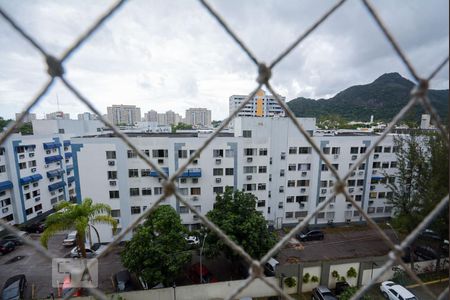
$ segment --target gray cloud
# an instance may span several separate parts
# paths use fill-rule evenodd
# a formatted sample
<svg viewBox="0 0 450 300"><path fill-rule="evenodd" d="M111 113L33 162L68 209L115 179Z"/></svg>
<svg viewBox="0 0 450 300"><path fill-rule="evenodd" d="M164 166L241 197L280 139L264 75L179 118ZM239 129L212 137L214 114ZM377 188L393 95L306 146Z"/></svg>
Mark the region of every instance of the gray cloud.
<svg viewBox="0 0 450 300"><path fill-rule="evenodd" d="M68 78L105 113L106 106L117 103L129 103L139 105L143 111L154 109L161 111L172 110L184 114L185 109L192 106L212 108L214 120L226 117L228 110L228 97L233 94L247 94L255 87L256 67L197 1L133 1L128 3L109 20L66 64ZM290 99L300 96L317 98L330 96L351 85L368 83L384 73L396 71L409 78L408 73L360 1L348 1L273 70L273 84L280 93ZM212 1L211 5L217 10L260 60L270 62L328 9L335 1L237 1ZM400 1L380 0L373 3L382 18L421 75L428 75L438 63L449 54L448 0L413 1ZM74 1L70 2L28 1L23 2L0 0L0 5L50 52L59 55L112 3L105 1ZM46 80L46 66L41 56L0 18L0 98L3 116L12 117L36 92ZM75 114L86 109L60 83L34 110L39 114L56 110L56 97L62 110ZM431 86L437 89L448 88L448 65L437 76Z"/></svg>

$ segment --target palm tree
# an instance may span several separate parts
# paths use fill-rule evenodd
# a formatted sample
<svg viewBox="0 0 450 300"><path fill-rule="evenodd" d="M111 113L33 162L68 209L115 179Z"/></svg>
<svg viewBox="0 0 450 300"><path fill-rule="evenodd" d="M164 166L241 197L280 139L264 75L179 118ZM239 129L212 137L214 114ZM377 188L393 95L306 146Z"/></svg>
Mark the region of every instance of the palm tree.
<svg viewBox="0 0 450 300"><path fill-rule="evenodd" d="M109 215L111 210L109 205L101 203L93 204L91 198L85 198L81 204L74 204L66 201L59 203L56 207L56 213L53 214L47 217L46 224L46 228L42 235L40 240L42 245L47 248L49 238L61 231L75 229L77 232L77 245L80 250L82 257L86 258L85 241L85 234L90 223L95 224L110 224L113 228L113 233L117 227L117 221Z"/></svg>

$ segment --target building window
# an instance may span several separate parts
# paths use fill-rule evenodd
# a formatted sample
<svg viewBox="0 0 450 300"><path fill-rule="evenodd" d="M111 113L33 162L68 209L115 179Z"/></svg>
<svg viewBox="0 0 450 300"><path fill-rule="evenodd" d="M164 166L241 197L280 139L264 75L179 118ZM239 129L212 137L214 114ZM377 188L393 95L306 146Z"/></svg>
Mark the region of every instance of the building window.
<svg viewBox="0 0 450 300"><path fill-rule="evenodd" d="M339 165L337 164L332 164L332 165L337 171L339 169Z"/></svg>
<svg viewBox="0 0 450 300"><path fill-rule="evenodd" d="M287 153L292 154L297 154L297 148L295 147L289 147L289 152Z"/></svg>
<svg viewBox="0 0 450 300"><path fill-rule="evenodd" d="M302 218L306 217L308 212L306 211L298 211L296 212L295 213L295 218Z"/></svg>
<svg viewBox="0 0 450 300"><path fill-rule="evenodd" d="M323 154L330 154L330 147L323 147L322 150Z"/></svg>
<svg viewBox="0 0 450 300"><path fill-rule="evenodd" d="M355 201L361 201L362 199L362 195L355 195Z"/></svg>
<svg viewBox="0 0 450 300"><path fill-rule="evenodd" d="M361 154L366 152L367 148L365 147L360 147L360 152Z"/></svg>
<svg viewBox="0 0 450 300"><path fill-rule="evenodd" d="M26 209L25 213L26 211L26 215L29 215L33 213L33 209L31 208L27 209Z"/></svg>
<svg viewBox="0 0 450 300"><path fill-rule="evenodd" d="M141 212L141 207L139 206L131 206L131 212L132 216L134 214L140 214Z"/></svg>
<svg viewBox="0 0 450 300"><path fill-rule="evenodd" d="M119 191L109 191L110 200L111 199L119 198Z"/></svg>
<svg viewBox="0 0 450 300"><path fill-rule="evenodd" d="M308 200L308 196L296 196L296 202L300 203L301 202L307 202Z"/></svg>
<svg viewBox="0 0 450 300"><path fill-rule="evenodd" d="M281 152L280 157L281 160L285 160L286 156L286 153L285 152Z"/></svg>
<svg viewBox="0 0 450 300"><path fill-rule="evenodd" d="M252 137L252 133L251 130L243 130L243 137L246 138L250 138Z"/></svg>
<svg viewBox="0 0 450 300"><path fill-rule="evenodd" d="M225 168L225 175L234 175L234 169L232 168Z"/></svg>
<svg viewBox="0 0 450 300"><path fill-rule="evenodd" d="M373 162L373 164L372 168L377 169L375 168L380 168L381 167L381 163L379 162Z"/></svg>
<svg viewBox="0 0 450 300"><path fill-rule="evenodd" d="M284 193L284 186L280 186L279 189L279 193Z"/></svg>
<svg viewBox="0 0 450 300"><path fill-rule="evenodd" d="M141 169L141 177L149 177L151 173L151 170L149 169Z"/></svg>
<svg viewBox="0 0 450 300"><path fill-rule="evenodd" d="M152 150L152 156L155 158L163 158L168 157L168 150L162 149L154 149L156 150Z"/></svg>
<svg viewBox="0 0 450 300"><path fill-rule="evenodd" d="M321 169L321 171L328 171L329 170L327 165L326 164L322 164Z"/></svg>
<svg viewBox="0 0 450 300"><path fill-rule="evenodd" d="M137 153L133 150L127 150L127 157L130 158L135 158L137 157Z"/></svg>
<svg viewBox="0 0 450 300"><path fill-rule="evenodd" d="M392 161L390 164L390 167L393 168L397 168L397 162L396 161Z"/></svg>
<svg viewBox="0 0 450 300"><path fill-rule="evenodd" d="M152 195L152 189L150 188L142 188L142 195L144 196L148 196Z"/></svg>
<svg viewBox="0 0 450 300"><path fill-rule="evenodd" d="M350 154L358 154L358 152L359 148L357 147L351 147L350 150Z"/></svg>
<svg viewBox="0 0 450 300"><path fill-rule="evenodd" d="M300 187L304 187L309 186L310 182L309 180L297 180L297 186Z"/></svg>
<svg viewBox="0 0 450 300"><path fill-rule="evenodd" d="M293 203L295 198L293 197L295 196L287 196L286 198L286 202L289 203Z"/></svg>
<svg viewBox="0 0 450 300"><path fill-rule="evenodd" d="M28 162L28 167L31 167L29 168L34 167L36 166L36 161L34 160Z"/></svg>
<svg viewBox="0 0 450 300"><path fill-rule="evenodd" d="M376 146L374 150L375 153L381 153L382 151L382 146Z"/></svg>
<svg viewBox="0 0 450 300"><path fill-rule="evenodd" d="M178 188L178 191L181 195L186 196L189 194L189 189L187 188Z"/></svg>
<svg viewBox="0 0 450 300"><path fill-rule="evenodd" d="M259 151L259 155L262 156L267 156L267 148L260 148Z"/></svg>
<svg viewBox="0 0 450 300"><path fill-rule="evenodd" d="M106 151L106 159L116 159L116 151Z"/></svg>
<svg viewBox="0 0 450 300"><path fill-rule="evenodd" d="M296 171L296 164L289 164L288 167L288 171Z"/></svg>
<svg viewBox="0 0 450 300"><path fill-rule="evenodd" d="M287 187L295 187L295 180L288 180L287 183Z"/></svg>
<svg viewBox="0 0 450 300"><path fill-rule="evenodd" d="M286 170L282 169L280 171L280 177L284 177L285 175L285 171Z"/></svg>
<svg viewBox="0 0 450 300"><path fill-rule="evenodd" d="M131 169L127 170L129 171L129 176L130 178L135 177L139 177L139 174L138 169Z"/></svg>
<svg viewBox="0 0 450 300"><path fill-rule="evenodd" d="M352 187L356 185L356 181L354 180L348 180L347 183L347 185Z"/></svg>
<svg viewBox="0 0 450 300"><path fill-rule="evenodd" d="M234 150L232 149L226 149L225 152L225 157L234 157Z"/></svg>
<svg viewBox="0 0 450 300"><path fill-rule="evenodd" d="M256 173L257 167L255 166L244 166L243 169L243 173L246 174L251 174Z"/></svg>
<svg viewBox="0 0 450 300"><path fill-rule="evenodd" d="M5 165L1 165L0 168L0 173L2 173L6 172L6 168Z"/></svg>
<svg viewBox="0 0 450 300"><path fill-rule="evenodd" d="M223 156L223 150L221 149L213 149L213 157L216 158L222 158Z"/></svg>
<svg viewBox="0 0 450 300"><path fill-rule="evenodd" d="M107 174L109 180L117 179L117 171L108 171Z"/></svg>
<svg viewBox="0 0 450 300"><path fill-rule="evenodd" d="M147 149L142 150L140 151L148 157L150 157L150 151Z"/></svg>
<svg viewBox="0 0 450 300"><path fill-rule="evenodd" d="M257 207L265 207L265 200L258 200L257 205Z"/></svg>
<svg viewBox="0 0 450 300"><path fill-rule="evenodd" d="M187 150L178 150L178 158L187 158Z"/></svg>
<svg viewBox="0 0 450 300"><path fill-rule="evenodd" d="M373 214L375 211L375 207L368 207L367 212L369 214Z"/></svg>
<svg viewBox="0 0 450 300"><path fill-rule="evenodd" d="M255 148L246 148L242 149L244 150L244 156L252 156L256 155L257 151L257 149Z"/></svg>
<svg viewBox="0 0 450 300"><path fill-rule="evenodd" d="M357 186L364 186L364 180L362 179L358 180L357 181Z"/></svg>
<svg viewBox="0 0 450 300"><path fill-rule="evenodd" d="M23 163L19 163L19 169L22 169L20 170L27 168L26 162L21 162Z"/></svg>
<svg viewBox="0 0 450 300"><path fill-rule="evenodd" d="M285 214L286 218L293 218L293 212L286 212Z"/></svg>
<svg viewBox="0 0 450 300"><path fill-rule="evenodd" d="M213 176L223 176L223 168L214 168L213 171Z"/></svg>
<svg viewBox="0 0 450 300"><path fill-rule="evenodd" d="M299 152L297 153L302 154L310 154L311 152L311 147L299 147Z"/></svg>
<svg viewBox="0 0 450 300"><path fill-rule="evenodd" d="M110 215L112 216L110 217L119 218L120 216L120 210L118 209L116 210L111 210Z"/></svg>
<svg viewBox="0 0 450 300"><path fill-rule="evenodd" d="M256 184L244 184L243 186L243 190L246 191L252 191L256 190Z"/></svg>
<svg viewBox="0 0 450 300"><path fill-rule="evenodd" d="M384 153L391 153L391 147L384 147Z"/></svg>
<svg viewBox="0 0 450 300"><path fill-rule="evenodd" d="M332 147L331 152L331 154L340 154L340 147Z"/></svg>
<svg viewBox="0 0 450 300"><path fill-rule="evenodd" d="M188 207L184 206L180 206L179 209L179 213L181 214L185 214L189 213L189 211Z"/></svg>
<svg viewBox="0 0 450 300"><path fill-rule="evenodd" d="M213 187L213 193L220 194L222 194L224 190L225 189L221 186L217 186L219 187Z"/></svg>
<svg viewBox="0 0 450 300"><path fill-rule="evenodd" d="M42 204L37 204L39 205L34 206L34 210L35 212L38 211L42 210Z"/></svg>
<svg viewBox="0 0 450 300"><path fill-rule="evenodd" d="M163 191L162 187L155 187L154 190L154 195L159 195L163 193Z"/></svg>
<svg viewBox="0 0 450 300"><path fill-rule="evenodd" d="M258 190L266 190L266 184L264 183L258 183Z"/></svg>
<svg viewBox="0 0 450 300"><path fill-rule="evenodd" d="M139 188L130 188L130 196L139 196L140 194Z"/></svg>
<svg viewBox="0 0 450 300"><path fill-rule="evenodd" d="M302 164L298 164L298 171L309 171L311 167L311 164L309 163L304 163Z"/></svg>
<svg viewBox="0 0 450 300"><path fill-rule="evenodd" d="M201 188L199 187L192 187L191 190L191 195L201 195Z"/></svg>

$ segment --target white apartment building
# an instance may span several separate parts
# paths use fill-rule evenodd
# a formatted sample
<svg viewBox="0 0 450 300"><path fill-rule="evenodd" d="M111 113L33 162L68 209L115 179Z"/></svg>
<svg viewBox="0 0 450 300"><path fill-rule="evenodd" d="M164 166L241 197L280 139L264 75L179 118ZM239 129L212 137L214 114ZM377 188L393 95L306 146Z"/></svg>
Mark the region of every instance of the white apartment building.
<svg viewBox="0 0 450 300"><path fill-rule="evenodd" d="M205 108L190 108L186 110L185 120L187 124L195 126L208 127L212 126L211 125L211 110L209 110Z"/></svg>
<svg viewBox="0 0 450 300"><path fill-rule="evenodd" d="M118 125L133 125L136 123L141 121L141 112L139 108L134 105L125 105L121 104L119 105L112 105L111 107L107 107L107 114L108 118L113 124Z"/></svg>
<svg viewBox="0 0 450 300"><path fill-rule="evenodd" d="M54 112L47 114L46 115L46 119L49 120L59 120L61 119L68 120L70 119L70 115L69 113L65 113L61 111L56 111L58 112Z"/></svg>
<svg viewBox="0 0 450 300"><path fill-rule="evenodd" d="M235 124L234 133L223 133L213 140L200 156L177 180L178 191L204 215L213 207L215 196L229 186L255 194L258 199L256 207L270 223L277 227L296 224L315 209L318 204L332 194L335 181L331 173L288 118L237 118ZM110 135L71 138L73 155L76 159L80 191L76 193L79 201L87 196L95 201L109 204L113 209L112 214L123 228L140 215L162 195L162 185L157 173L140 160L120 139ZM370 157L348 180L348 191L374 219L391 217L392 207L387 200L389 191L385 183L394 178L386 175L396 171L396 158L393 145L392 136L388 136ZM130 133L129 136L135 145L164 170L169 175L173 174L205 140L210 135L197 133L171 134L158 134ZM349 132L326 135L315 132L315 119L298 119L335 166L341 176L345 175L349 168L379 136L374 134ZM339 194L330 204L311 221L311 225L323 225L328 223L363 222L360 213ZM180 215L184 224L192 229L200 225L198 218L172 196L162 202L172 205ZM111 228L98 226L103 240L112 240Z"/></svg>
<svg viewBox="0 0 450 300"><path fill-rule="evenodd" d="M36 113L27 113L24 118L23 121L24 122L32 122L32 121L37 119L36 117ZM15 120L17 121L20 116L20 113L16 113L15 116Z"/></svg>
<svg viewBox="0 0 450 300"><path fill-rule="evenodd" d="M273 95L267 94L263 90L259 90L255 95L242 109L238 114L238 116L251 117L273 117L275 116L284 117L285 113L282 107L278 103ZM231 115L245 100L248 96L243 95L232 95L229 99L229 115ZM286 98L280 95L278 95L284 103Z"/></svg>
<svg viewBox="0 0 450 300"><path fill-rule="evenodd" d="M78 120L97 120L98 118L96 114L88 112L83 112L85 113L78 114L77 117Z"/></svg>

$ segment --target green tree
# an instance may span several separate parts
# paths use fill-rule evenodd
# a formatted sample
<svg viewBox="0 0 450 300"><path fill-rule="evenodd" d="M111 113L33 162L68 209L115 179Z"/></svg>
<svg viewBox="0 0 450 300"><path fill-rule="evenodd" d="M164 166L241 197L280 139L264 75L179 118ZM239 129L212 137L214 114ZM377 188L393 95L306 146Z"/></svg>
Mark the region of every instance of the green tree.
<svg viewBox="0 0 450 300"><path fill-rule="evenodd" d="M138 226L131 240L127 243L125 248L121 255L122 262L125 267L139 276L151 287L161 283L165 286L170 286L176 277L178 276L183 265L190 261L191 255L187 243L185 239L186 229L181 223L181 219L174 209L168 205L161 205L150 215L142 225Z"/></svg>
<svg viewBox="0 0 450 300"><path fill-rule="evenodd" d="M30 122L26 122L21 125L18 130L23 135L31 135L33 134L33 130L32 123Z"/></svg>
<svg viewBox="0 0 450 300"><path fill-rule="evenodd" d="M274 234L269 232L267 223L262 214L255 209L257 201L257 197L252 194L239 191L235 191L230 187L226 187L223 195L217 195L213 210L207 213L207 217L224 231L227 235L244 249L253 258L261 258L276 242ZM223 252L229 259L236 260L237 256L222 240L213 233L209 232L205 244L205 254L209 256L216 256Z"/></svg>
<svg viewBox="0 0 450 300"><path fill-rule="evenodd" d="M422 133L412 133L407 136L399 136L394 141L397 148L397 166L396 181L387 185L393 191L390 200L394 207L394 216L393 223L397 230L406 233L411 232L448 192L449 188L449 171L448 166L449 162L448 151L448 146L442 136L437 133ZM448 236L448 214L444 213L437 218L430 227L438 232L443 236Z"/></svg>
<svg viewBox="0 0 450 300"><path fill-rule="evenodd" d="M0 132L4 130L4 128L8 126L8 124L13 120L9 119L6 120L2 117L0 117Z"/></svg>
<svg viewBox="0 0 450 300"><path fill-rule="evenodd" d="M115 232L117 225L117 221L109 215L111 210L109 205L101 203L93 204L91 198L85 198L81 204L74 204L66 201L59 203L56 207L56 212L48 216L46 220L46 228L40 239L42 245L47 248L48 246L48 241L55 233L62 231L75 229L77 232L77 245L80 250L82 257L86 257L85 244L85 234L88 228L89 224L110 224Z"/></svg>
<svg viewBox="0 0 450 300"><path fill-rule="evenodd" d="M180 122L176 125L172 124L171 126L172 130L172 133L174 133L178 130L192 130L194 126Z"/></svg>

